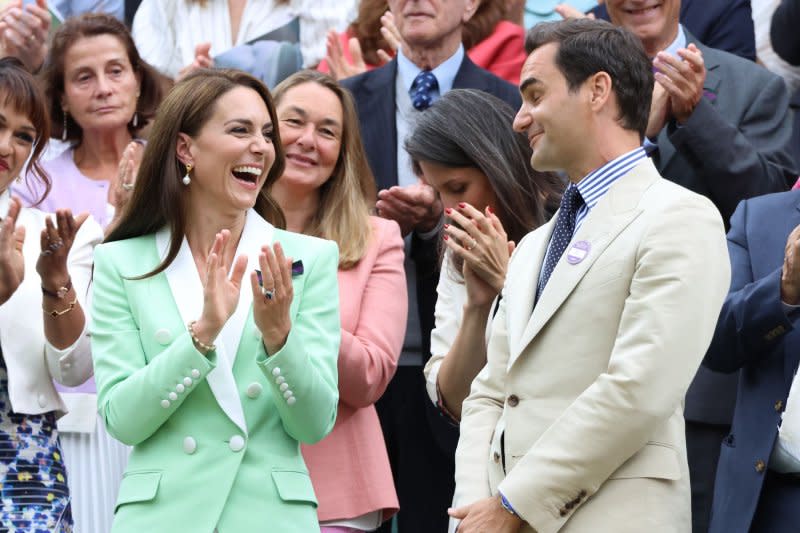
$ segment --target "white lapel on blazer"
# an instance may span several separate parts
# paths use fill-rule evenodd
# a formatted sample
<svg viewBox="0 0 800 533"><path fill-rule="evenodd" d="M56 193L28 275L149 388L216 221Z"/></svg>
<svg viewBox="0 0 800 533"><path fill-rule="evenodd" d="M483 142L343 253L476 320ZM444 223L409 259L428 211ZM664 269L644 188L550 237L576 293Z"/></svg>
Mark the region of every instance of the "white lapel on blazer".
<svg viewBox="0 0 800 533"><path fill-rule="evenodd" d="M258 215L252 208L247 213L245 225L236 252L235 256L246 255L248 260L247 269L243 278L239 304L235 312L228 321L219 336L220 344L224 345L232 367L236 358L246 322L252 307L253 298L249 275L254 269L260 269L258 258L262 245L272 245L274 233L274 227Z"/></svg>
<svg viewBox="0 0 800 533"><path fill-rule="evenodd" d="M174 299L184 325L199 318L203 308L203 286L185 236L175 259L164 272ZM244 414L232 370L233 359L229 358L227 347L221 334L217 341L217 366L207 375L206 380L223 412L247 435L247 429ZM160 258L165 257L169 245L170 233L168 228L164 228L156 233L156 243Z"/></svg>

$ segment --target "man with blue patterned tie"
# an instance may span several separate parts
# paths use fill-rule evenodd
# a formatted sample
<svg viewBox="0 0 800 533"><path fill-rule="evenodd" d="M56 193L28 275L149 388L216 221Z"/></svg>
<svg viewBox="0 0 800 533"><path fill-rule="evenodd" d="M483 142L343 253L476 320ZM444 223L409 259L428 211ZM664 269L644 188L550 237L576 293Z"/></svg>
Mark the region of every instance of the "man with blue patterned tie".
<svg viewBox="0 0 800 533"><path fill-rule="evenodd" d="M406 269L409 298L408 328L398 370L382 399L376 404L386 439L401 508L398 518L399 533L440 533L447 525L446 511L453 491L454 453L458 432L440 417L427 397L422 369L430 356L430 333L433 326L438 278L437 236L442 213L441 205L431 187L421 184L412 171L410 158L402 147L418 116L450 88L470 88L483 90L500 98L514 107L519 107L520 98L517 88L475 65L465 54L462 44L462 26L476 12L478 0L388 0L404 42L395 59L383 67L342 81L355 97L367 156L380 191L376 207L380 215L398 221L406 238Z"/></svg>
<svg viewBox="0 0 800 533"><path fill-rule="evenodd" d="M654 76L642 45L632 33L603 21L583 19L537 25L527 34L531 52L522 69L522 105L515 120L514 129L527 134L533 150L531 165L539 171L563 170L571 182L552 221L526 236L518 245L511 260L487 350L487 364L472 384L471 394L463 403L456 467L456 492L451 516L458 521L458 532L529 533L581 533L589 531L624 533L688 533L691 529L690 489L681 402L709 344L730 279L723 222L710 200L662 178L641 146L648 118Z"/></svg>

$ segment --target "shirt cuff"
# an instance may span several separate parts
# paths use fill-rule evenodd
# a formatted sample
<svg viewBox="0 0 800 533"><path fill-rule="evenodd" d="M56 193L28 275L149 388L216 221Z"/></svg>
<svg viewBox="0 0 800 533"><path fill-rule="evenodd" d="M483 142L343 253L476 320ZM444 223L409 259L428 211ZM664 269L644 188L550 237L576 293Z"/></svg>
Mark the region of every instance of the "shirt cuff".
<svg viewBox="0 0 800 533"><path fill-rule="evenodd" d="M800 310L800 305L794 305L788 304L782 301L781 302L781 303L784 313L788 316L799 310Z"/></svg>
<svg viewBox="0 0 800 533"><path fill-rule="evenodd" d="M416 232L419 238L424 241L428 241L436 237L442 229L444 225L444 217L440 217L439 221L434 229L424 232Z"/></svg>
<svg viewBox="0 0 800 533"><path fill-rule="evenodd" d="M508 500L502 493L498 491L498 495L500 496L501 504L502 507L511 514L519 518L519 514L515 510L512 505Z"/></svg>

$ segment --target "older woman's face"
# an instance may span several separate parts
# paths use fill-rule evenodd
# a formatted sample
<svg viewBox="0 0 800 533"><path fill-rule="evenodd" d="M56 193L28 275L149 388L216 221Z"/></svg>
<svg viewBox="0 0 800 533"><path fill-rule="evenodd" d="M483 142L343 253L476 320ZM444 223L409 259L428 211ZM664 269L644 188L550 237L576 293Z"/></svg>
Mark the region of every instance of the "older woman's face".
<svg viewBox="0 0 800 533"><path fill-rule="evenodd" d="M115 36L108 34L81 38L67 49L64 60L64 93L61 104L63 108L84 131L111 131L127 127L134 114L140 89L140 82L133 70L124 44Z"/></svg>
<svg viewBox="0 0 800 533"><path fill-rule="evenodd" d="M493 189L487 177L480 169L472 167L450 167L432 162L420 161L419 165L422 172L422 179L437 191L445 208L453 208L461 202L467 203L479 210L484 210L488 205L497 212L497 199Z"/></svg>
<svg viewBox="0 0 800 533"><path fill-rule="evenodd" d="M297 193L316 191L331 177L338 160L342 145L343 127L343 111L338 96L330 90L316 83L309 82L291 88L284 93L277 108L281 139L286 153L286 165L284 173L278 183L282 186L289 186Z"/></svg>
<svg viewBox="0 0 800 533"><path fill-rule="evenodd" d="M0 191L5 191L13 179L20 175L24 165L31 153L36 136L36 129L27 115L21 113L8 103L5 95L0 93Z"/></svg>

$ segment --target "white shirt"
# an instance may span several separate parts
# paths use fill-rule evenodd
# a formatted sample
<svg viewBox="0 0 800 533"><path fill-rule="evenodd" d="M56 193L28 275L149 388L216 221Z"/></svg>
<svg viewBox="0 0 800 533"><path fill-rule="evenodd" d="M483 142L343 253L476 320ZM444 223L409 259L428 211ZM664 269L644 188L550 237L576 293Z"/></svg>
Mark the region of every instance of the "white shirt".
<svg viewBox="0 0 800 533"><path fill-rule="evenodd" d="M143 0L136 13L132 27L134 41L143 59L169 77L176 77L181 69L193 63L195 46L210 41L212 58L238 45L244 44L284 25L297 16L300 20L300 43L305 67L313 67L326 55L326 33L331 29L342 32L356 15L357 4L356 0L321 1L317 0L293 0L287 4L275 5L274 0L248 0L242 15L238 35L231 35L230 13L227 0L208 0L204 6L184 0Z"/></svg>

